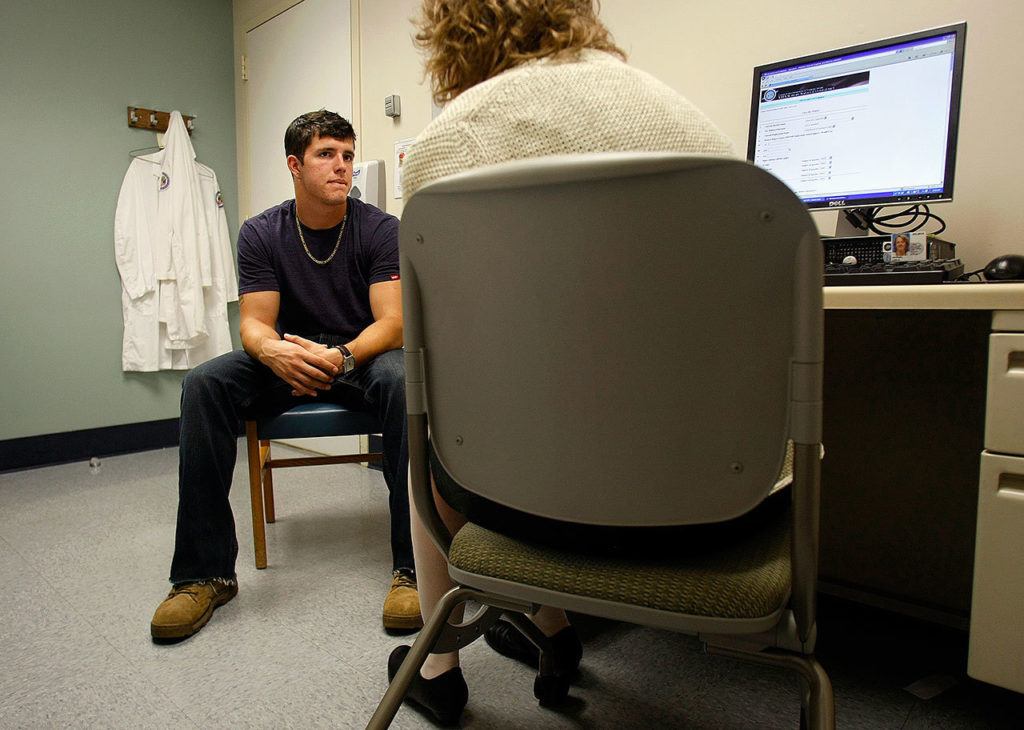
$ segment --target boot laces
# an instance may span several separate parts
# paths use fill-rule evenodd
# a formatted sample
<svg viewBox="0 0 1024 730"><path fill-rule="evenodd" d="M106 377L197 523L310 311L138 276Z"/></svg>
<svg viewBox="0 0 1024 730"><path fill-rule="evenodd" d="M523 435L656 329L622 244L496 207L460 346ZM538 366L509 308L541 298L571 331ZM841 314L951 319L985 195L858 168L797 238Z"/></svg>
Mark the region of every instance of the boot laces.
<svg viewBox="0 0 1024 730"><path fill-rule="evenodd" d="M210 586L216 592L225 587L233 583L233 579L222 579L216 578L183 584L173 586L168 597L173 597L177 595L187 595L195 602L204 586Z"/></svg>
<svg viewBox="0 0 1024 730"><path fill-rule="evenodd" d="M402 570L396 570L393 574L393 579L392 588L407 588L416 589L417 585L414 577Z"/></svg>

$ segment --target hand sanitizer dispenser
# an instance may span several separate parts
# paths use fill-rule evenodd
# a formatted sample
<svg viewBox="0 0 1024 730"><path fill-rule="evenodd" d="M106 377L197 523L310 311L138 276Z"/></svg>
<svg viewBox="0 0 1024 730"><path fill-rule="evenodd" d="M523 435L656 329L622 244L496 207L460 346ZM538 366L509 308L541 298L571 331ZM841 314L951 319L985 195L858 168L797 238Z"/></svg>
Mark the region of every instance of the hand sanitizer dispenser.
<svg viewBox="0 0 1024 730"><path fill-rule="evenodd" d="M385 169L383 160L368 160L355 165L353 169L352 180L351 196L385 211L386 200Z"/></svg>

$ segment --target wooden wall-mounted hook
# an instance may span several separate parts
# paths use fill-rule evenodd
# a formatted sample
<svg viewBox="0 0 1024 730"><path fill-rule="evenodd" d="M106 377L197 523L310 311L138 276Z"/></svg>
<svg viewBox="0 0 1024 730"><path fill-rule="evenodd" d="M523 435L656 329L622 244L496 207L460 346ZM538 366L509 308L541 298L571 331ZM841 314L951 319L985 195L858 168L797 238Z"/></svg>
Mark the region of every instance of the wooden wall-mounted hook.
<svg viewBox="0 0 1024 730"><path fill-rule="evenodd" d="M143 129L160 132L167 132L171 112L166 112L138 107L128 106L127 111L128 126ZM193 132L195 116L182 116L189 135Z"/></svg>

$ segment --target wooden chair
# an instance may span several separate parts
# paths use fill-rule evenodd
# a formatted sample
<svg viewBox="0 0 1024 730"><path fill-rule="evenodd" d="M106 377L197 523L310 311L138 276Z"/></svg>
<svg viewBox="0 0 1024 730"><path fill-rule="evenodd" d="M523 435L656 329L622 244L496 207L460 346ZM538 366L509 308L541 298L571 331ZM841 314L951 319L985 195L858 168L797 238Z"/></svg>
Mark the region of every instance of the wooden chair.
<svg viewBox="0 0 1024 730"><path fill-rule="evenodd" d="M278 468L380 461L383 455L378 452L331 456L319 456L272 459L270 439L293 439L371 434L382 430L379 420L372 414L347 409L339 405L328 403L307 403L296 406L280 415L254 420L248 420L245 425L246 433L254 544L255 564L259 570L267 567L267 556L265 523L275 523L275 509L272 470Z"/></svg>

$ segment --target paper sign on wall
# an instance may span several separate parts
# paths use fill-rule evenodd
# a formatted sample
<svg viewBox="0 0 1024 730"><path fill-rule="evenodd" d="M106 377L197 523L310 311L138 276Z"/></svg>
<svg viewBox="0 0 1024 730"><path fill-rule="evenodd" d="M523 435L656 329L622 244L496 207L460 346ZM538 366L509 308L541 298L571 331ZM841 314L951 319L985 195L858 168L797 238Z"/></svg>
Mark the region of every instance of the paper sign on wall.
<svg viewBox="0 0 1024 730"><path fill-rule="evenodd" d="M402 198L402 175L405 158L414 140L412 137L407 139L399 140L394 143L394 152L395 156L394 163L394 172L393 176L394 184L394 198L398 199Z"/></svg>

